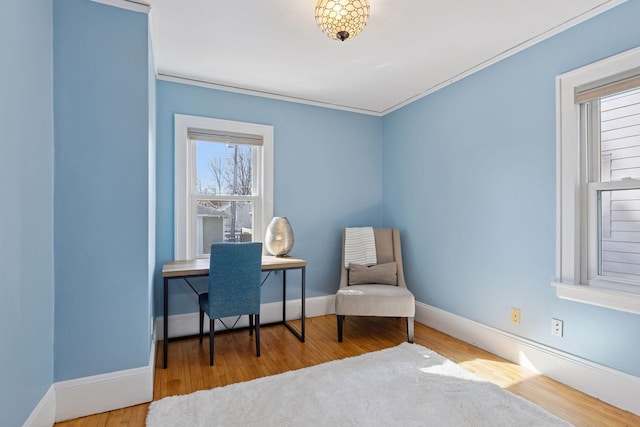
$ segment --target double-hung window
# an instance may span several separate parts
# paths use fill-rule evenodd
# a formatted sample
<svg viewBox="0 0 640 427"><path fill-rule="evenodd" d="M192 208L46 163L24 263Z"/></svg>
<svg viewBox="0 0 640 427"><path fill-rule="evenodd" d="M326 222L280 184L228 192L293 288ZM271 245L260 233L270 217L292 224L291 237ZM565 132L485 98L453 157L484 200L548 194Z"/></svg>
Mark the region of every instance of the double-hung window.
<svg viewBox="0 0 640 427"><path fill-rule="evenodd" d="M175 115L174 121L175 129L175 260L208 257L211 243L220 242L261 241L272 214L273 184L273 128L269 126L192 116Z"/></svg>
<svg viewBox="0 0 640 427"><path fill-rule="evenodd" d="M636 49L557 77L558 108L558 200L557 278L554 283L559 297L629 312L640 313L640 66L640 49Z"/></svg>

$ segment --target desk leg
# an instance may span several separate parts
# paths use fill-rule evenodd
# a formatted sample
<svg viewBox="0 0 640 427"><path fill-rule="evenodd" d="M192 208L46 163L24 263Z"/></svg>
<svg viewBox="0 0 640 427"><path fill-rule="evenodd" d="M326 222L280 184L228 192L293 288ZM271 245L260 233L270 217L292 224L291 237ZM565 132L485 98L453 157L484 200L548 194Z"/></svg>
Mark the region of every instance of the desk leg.
<svg viewBox="0 0 640 427"><path fill-rule="evenodd" d="M286 296L286 275L287 271L283 269L282 274L283 272L283 281L282 298L283 304L282 319L283 323L286 323L286 307L287 303Z"/></svg>
<svg viewBox="0 0 640 427"><path fill-rule="evenodd" d="M305 303L306 299L305 295L306 283L305 284L306 276L306 267L303 267L301 273L302 277L301 278L301 295L302 299L301 304L301 312L302 316L301 323L301 341L304 342L305 338Z"/></svg>
<svg viewBox="0 0 640 427"><path fill-rule="evenodd" d="M282 323L302 342L304 342L305 332L305 286L305 274L306 268L302 266L301 271L301 290L302 300L301 313L302 317L301 322L301 328L298 332L293 326L289 324L286 318L286 306L287 302L286 297L286 270L283 270L283 304Z"/></svg>
<svg viewBox="0 0 640 427"><path fill-rule="evenodd" d="M168 284L169 280L166 276L164 279L164 289L163 293L164 295L164 299L163 306L164 304L163 313L163 366L165 370L167 368L168 360Z"/></svg>

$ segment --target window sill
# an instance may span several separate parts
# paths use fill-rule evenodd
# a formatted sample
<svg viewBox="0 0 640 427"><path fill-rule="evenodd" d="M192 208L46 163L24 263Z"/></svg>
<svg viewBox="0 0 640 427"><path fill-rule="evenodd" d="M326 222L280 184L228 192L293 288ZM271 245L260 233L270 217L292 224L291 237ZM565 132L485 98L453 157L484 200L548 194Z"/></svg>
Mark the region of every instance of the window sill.
<svg viewBox="0 0 640 427"><path fill-rule="evenodd" d="M578 285L555 282L551 283L556 289L556 295L560 298L574 301L603 307L636 314L640 314L640 294L609 289L601 288L590 285Z"/></svg>

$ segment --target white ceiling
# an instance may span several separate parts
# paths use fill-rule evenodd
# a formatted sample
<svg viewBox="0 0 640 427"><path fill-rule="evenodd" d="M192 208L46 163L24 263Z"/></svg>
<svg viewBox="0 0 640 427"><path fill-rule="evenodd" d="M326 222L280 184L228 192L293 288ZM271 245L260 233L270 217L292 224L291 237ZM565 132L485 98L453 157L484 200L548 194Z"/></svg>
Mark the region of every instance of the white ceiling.
<svg viewBox="0 0 640 427"><path fill-rule="evenodd" d="M249 91L258 95L287 98L372 114L384 114L524 47L619 4L625 0L370 0L371 14L364 31L353 39L342 42L330 39L317 28L314 16L315 0L148 0L151 7L151 26L154 54L159 78L181 78L232 90Z"/></svg>

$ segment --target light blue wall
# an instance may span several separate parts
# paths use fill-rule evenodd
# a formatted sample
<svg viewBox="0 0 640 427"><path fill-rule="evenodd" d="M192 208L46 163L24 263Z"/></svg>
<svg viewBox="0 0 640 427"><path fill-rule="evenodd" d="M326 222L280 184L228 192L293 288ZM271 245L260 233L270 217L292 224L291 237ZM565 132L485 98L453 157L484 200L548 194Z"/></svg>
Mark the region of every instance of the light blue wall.
<svg viewBox="0 0 640 427"><path fill-rule="evenodd" d="M639 376L640 316L559 300L549 284L555 273L555 75L639 45L640 1L634 0L384 117L380 118L160 81L154 85L146 15L83 0L8 0L0 17L0 57L4 58L0 88L0 287L0 412L5 425L21 425L53 382L142 366L149 362L152 283L155 277L156 314L162 313L160 265L173 257L173 113L190 114L273 125L275 129L275 214L289 216L297 238L292 255L308 259L308 296L333 294L338 283L340 252L340 229L350 225L385 225L401 227L408 283L420 301ZM196 311L195 299L176 285L172 313ZM565 320L565 338L549 335L551 316ZM521 326L509 322L509 307L522 309ZM278 291L265 289L265 302L278 300ZM154 166L158 171L155 200ZM154 144L156 125L158 137L157 153Z"/></svg>
<svg viewBox="0 0 640 427"><path fill-rule="evenodd" d="M148 77L149 107L148 112L149 116L148 127L149 131L148 140L149 147L148 158L148 177L149 181L148 194L149 199L148 212L148 258L147 285L148 289L147 298L148 313L151 326L155 315L154 306L154 279L156 259L156 153L156 95L155 62L151 38L149 35L148 44ZM150 339L149 344L149 352L154 344Z"/></svg>
<svg viewBox="0 0 640 427"><path fill-rule="evenodd" d="M288 216L294 230L295 244L291 255L307 259L307 296L334 294L338 287L339 275L341 228L352 225L379 225L381 196L380 181L380 118L376 117L257 97L158 80L157 97L157 230L156 314L162 314L162 284L160 269L163 262L173 259L174 237L173 206L174 137L173 115L177 113L270 125L274 127L275 140L274 145L275 173L274 216ZM189 289L177 283L172 288L170 314L197 311L197 299ZM263 302L278 301L279 287L264 285ZM296 292L298 286L292 286L289 298L299 298Z"/></svg>
<svg viewBox="0 0 640 427"><path fill-rule="evenodd" d="M55 149L55 357L54 380L58 381L129 369L148 365L150 344L149 267L150 192L149 94L148 26L146 14L128 11L85 0L55 0L53 12L54 35Z"/></svg>
<svg viewBox="0 0 640 427"><path fill-rule="evenodd" d="M0 57L3 63L0 73L0 359L0 424L8 426L21 426L53 382L53 113L51 0L9 0L3 3L0 18Z"/></svg>
<svg viewBox="0 0 640 427"><path fill-rule="evenodd" d="M384 117L382 122L383 160L383 224L402 228L407 282L419 301L479 322L635 375L640 375L640 316L558 299L551 284L555 275L556 159L555 76L592 62L640 45L640 1L633 0L470 76ZM564 338L550 335L551 317L564 320ZM519 326L510 322L510 307L520 308L522 321Z"/></svg>

